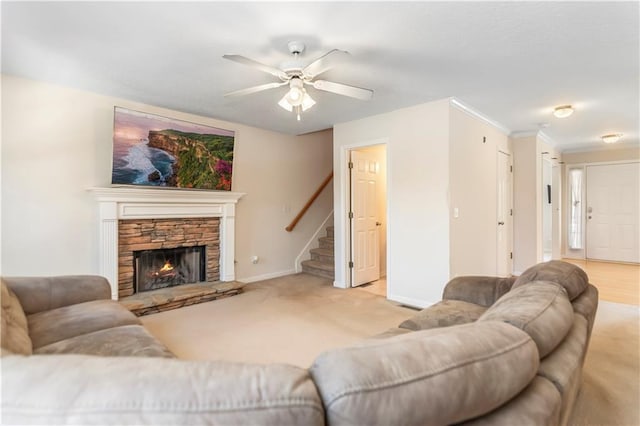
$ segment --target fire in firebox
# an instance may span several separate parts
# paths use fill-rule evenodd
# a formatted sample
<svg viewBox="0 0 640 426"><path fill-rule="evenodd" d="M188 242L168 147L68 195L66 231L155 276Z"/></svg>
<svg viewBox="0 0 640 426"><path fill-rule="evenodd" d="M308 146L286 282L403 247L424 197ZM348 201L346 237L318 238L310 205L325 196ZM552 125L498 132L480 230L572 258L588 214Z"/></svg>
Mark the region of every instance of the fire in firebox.
<svg viewBox="0 0 640 426"><path fill-rule="evenodd" d="M183 247L172 249L149 250L134 252L135 284L136 292L147 291L184 284L206 281L205 246L197 247Z"/></svg>
<svg viewBox="0 0 640 426"><path fill-rule="evenodd" d="M164 264L159 270L155 271L151 271L152 278L153 277L167 277L167 276L171 277L175 276L175 274L174 269L175 269L169 260L167 260Z"/></svg>

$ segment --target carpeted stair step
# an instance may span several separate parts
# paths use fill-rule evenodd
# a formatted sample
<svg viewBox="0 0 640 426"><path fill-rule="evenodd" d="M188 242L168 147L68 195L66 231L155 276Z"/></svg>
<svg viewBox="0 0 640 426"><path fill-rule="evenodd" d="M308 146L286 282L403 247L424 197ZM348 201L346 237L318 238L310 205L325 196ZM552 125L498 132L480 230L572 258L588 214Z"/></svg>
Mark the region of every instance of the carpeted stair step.
<svg viewBox="0 0 640 426"><path fill-rule="evenodd" d="M333 249L321 248L315 248L310 250L311 260L316 260L324 263L328 263L333 264L334 262L334 253Z"/></svg>
<svg viewBox="0 0 640 426"><path fill-rule="evenodd" d="M334 267L333 263L325 263L314 260L306 260L301 263L303 272L309 273L310 274L327 278L334 279Z"/></svg>
<svg viewBox="0 0 640 426"><path fill-rule="evenodd" d="M334 246L334 241L333 237L322 237L318 239L320 248L324 248L328 249L333 250Z"/></svg>
<svg viewBox="0 0 640 426"><path fill-rule="evenodd" d="M334 226L328 226L326 229L327 237L334 238Z"/></svg>

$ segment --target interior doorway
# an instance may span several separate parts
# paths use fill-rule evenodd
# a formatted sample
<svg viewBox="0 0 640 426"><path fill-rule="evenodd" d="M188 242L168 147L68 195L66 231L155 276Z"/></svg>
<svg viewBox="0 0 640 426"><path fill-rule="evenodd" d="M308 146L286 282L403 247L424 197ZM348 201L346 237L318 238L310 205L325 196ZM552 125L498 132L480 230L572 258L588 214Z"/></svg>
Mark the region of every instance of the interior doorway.
<svg viewBox="0 0 640 426"><path fill-rule="evenodd" d="M497 242L496 265L496 274L499 276L510 276L513 272L512 247L513 212L512 195L513 182L512 163L511 155L502 151L498 151L497 188Z"/></svg>
<svg viewBox="0 0 640 426"><path fill-rule="evenodd" d="M543 158L542 165L542 189L541 193L542 197L541 203L542 217L542 260L546 262L552 259L553 245L553 211L552 188L552 164L550 160Z"/></svg>
<svg viewBox="0 0 640 426"><path fill-rule="evenodd" d="M349 277L350 287L370 284L375 287L377 292L383 292L386 296L387 230L387 153L386 145L380 144L355 148L349 151L349 258Z"/></svg>

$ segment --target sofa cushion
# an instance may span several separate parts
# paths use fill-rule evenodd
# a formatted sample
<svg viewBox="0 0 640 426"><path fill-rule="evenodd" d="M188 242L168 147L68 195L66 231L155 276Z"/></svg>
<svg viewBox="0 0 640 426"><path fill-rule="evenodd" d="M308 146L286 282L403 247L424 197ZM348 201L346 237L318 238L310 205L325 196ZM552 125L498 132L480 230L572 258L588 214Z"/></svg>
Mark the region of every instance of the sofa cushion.
<svg viewBox="0 0 640 426"><path fill-rule="evenodd" d="M516 279L515 277L472 276L461 276L452 279L447 284L443 292L443 299L452 299L464 301L487 307L491 306L502 296L510 290Z"/></svg>
<svg viewBox="0 0 640 426"><path fill-rule="evenodd" d="M170 351L156 339L141 325L128 325L101 330L77 336L34 349L34 354L78 354L104 356L130 356L153 357L175 357Z"/></svg>
<svg viewBox="0 0 640 426"><path fill-rule="evenodd" d="M554 384L562 396L561 424L566 424L576 398L581 381L582 368L586 351L588 331L588 324L586 319L582 315L574 314L574 323L570 332L560 345L550 354L542 360L539 369L538 375L545 378Z"/></svg>
<svg viewBox="0 0 640 426"><path fill-rule="evenodd" d="M34 314L28 316L29 329L34 348L38 348L52 343L88 333L113 327L124 325L141 324L140 320L133 314L117 302L110 300L97 300L89 302L76 304Z"/></svg>
<svg viewBox="0 0 640 426"><path fill-rule="evenodd" d="M483 322L414 332L385 339L371 339L354 346L325 352L316 359L310 370L324 403L328 424L358 425L375 424L385 425L404 424L451 424L484 414L503 404L523 390L535 376L539 364L538 353L534 342L522 331L502 322Z"/></svg>
<svg viewBox="0 0 640 426"><path fill-rule="evenodd" d="M409 333L413 331L408 329L395 327L396 328L391 328L382 333L369 337L372 339L383 339Z"/></svg>
<svg viewBox="0 0 640 426"><path fill-rule="evenodd" d="M598 291L596 287L590 284L589 284L584 292L578 297L572 301L572 305L575 312L583 316L587 319L589 332L590 334L593 326L598 305Z"/></svg>
<svg viewBox="0 0 640 426"><path fill-rule="evenodd" d="M552 351L563 339L567 334L573 323L573 309L564 288L553 282L536 281L512 290L501 298L480 317L477 321L503 321L521 329L531 336L535 342L542 358Z"/></svg>
<svg viewBox="0 0 640 426"><path fill-rule="evenodd" d="M507 426L524 425L547 426L556 426L560 424L561 397L559 393L552 383L545 379L538 376L517 397L490 413L481 417L459 424L466 426Z"/></svg>
<svg viewBox="0 0 640 426"><path fill-rule="evenodd" d="M464 324L476 321L488 308L476 304L458 300L443 300L433 305L424 309L417 314L401 323L398 327L416 331L433 328Z"/></svg>
<svg viewBox="0 0 640 426"><path fill-rule="evenodd" d="M4 277L6 283L15 293L20 300L26 316L39 312L99 299L111 299L111 287L105 277L89 275L75 275L73 276L31 277Z"/></svg>
<svg viewBox="0 0 640 426"><path fill-rule="evenodd" d="M151 425L299 425L320 426L324 424L323 406L313 382L305 369L284 365L256 365L221 362L188 361L161 358L97 357L74 355L27 356L10 356L3 359L3 387L11 390L2 394L2 422L8 424Z"/></svg>
<svg viewBox="0 0 640 426"><path fill-rule="evenodd" d="M561 261L554 260L538 264L529 268L521 275L517 279L511 288L514 289L533 281L548 281L556 283L565 288L570 300L573 300L581 294L587 287L589 280L587 275L584 270L575 265Z"/></svg>
<svg viewBox="0 0 640 426"><path fill-rule="evenodd" d="M29 336L28 323L27 319L20 303L16 295L7 286L3 280L0 280L1 292L0 296L1 310L1 331L0 338L3 355L7 353L12 353L26 355L32 354L32 342Z"/></svg>

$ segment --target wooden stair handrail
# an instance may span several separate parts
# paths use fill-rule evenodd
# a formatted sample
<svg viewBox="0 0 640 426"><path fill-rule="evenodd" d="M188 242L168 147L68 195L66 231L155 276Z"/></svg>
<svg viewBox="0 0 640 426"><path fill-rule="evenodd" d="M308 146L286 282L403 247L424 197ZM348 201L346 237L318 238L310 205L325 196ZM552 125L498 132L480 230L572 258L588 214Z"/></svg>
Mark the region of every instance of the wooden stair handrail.
<svg viewBox="0 0 640 426"><path fill-rule="evenodd" d="M320 194L332 179L334 175L333 170L325 179L318 188L315 192L310 198L298 214L293 220L285 229L289 232L293 230L299 221L304 215Z"/></svg>

